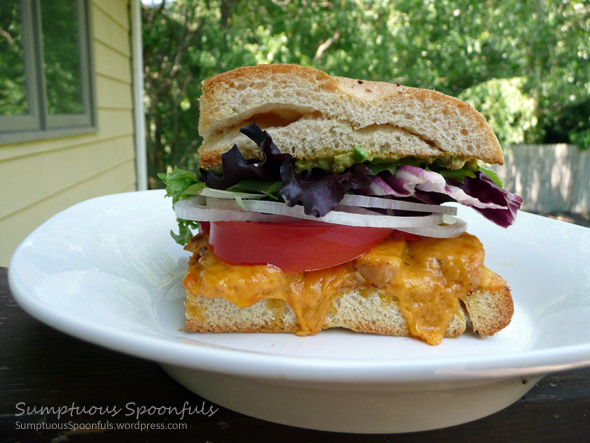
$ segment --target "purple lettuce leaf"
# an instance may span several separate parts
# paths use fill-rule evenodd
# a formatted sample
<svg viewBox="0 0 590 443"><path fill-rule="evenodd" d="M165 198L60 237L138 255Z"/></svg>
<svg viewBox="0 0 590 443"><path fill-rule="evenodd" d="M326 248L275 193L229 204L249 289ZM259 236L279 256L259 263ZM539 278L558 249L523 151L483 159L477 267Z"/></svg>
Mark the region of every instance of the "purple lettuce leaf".
<svg viewBox="0 0 590 443"><path fill-rule="evenodd" d="M201 171L207 186L217 189L226 189L246 179L259 179L267 181L281 182L280 193L290 207L301 203L306 214L322 217L335 208L347 192L372 195L389 196L432 204L440 204L446 202L455 202L471 207L496 224L506 227L514 222L517 211L523 203L522 198L503 189L481 170L476 172L473 177L466 176L462 181L413 165L398 165L393 173L389 170L383 170L374 176L368 167L359 163L341 174L330 174L317 170L300 173L295 171L293 158L290 154L282 153L274 144L270 135L254 123L240 130L258 145L264 158L258 162L248 162L243 156L237 146L222 155L222 174L218 175L212 171Z"/></svg>
<svg viewBox="0 0 590 443"><path fill-rule="evenodd" d="M308 176L295 172L292 163L284 163L281 169L281 173L282 185L280 191L288 206L294 206L299 203L303 205L305 214L320 217L333 210L342 199L345 193L345 189L341 182L340 177L336 175L327 175L318 177Z"/></svg>
<svg viewBox="0 0 590 443"><path fill-rule="evenodd" d="M516 214L523 202L522 198L501 188L488 175L481 171L475 172L475 177L465 177L462 183L452 178L446 178L436 172L413 166L405 165L397 168L395 175L388 171L381 172L376 178L375 183L371 188L378 195L391 195L395 197L404 198L412 197L429 204L441 204L447 202L456 202L474 209L491 221L503 227L507 227L515 221Z"/></svg>
<svg viewBox="0 0 590 443"><path fill-rule="evenodd" d="M257 143L264 157L263 161L251 163L244 158L237 145L235 145L228 151L221 155L222 163L222 175L218 175L210 170L201 172L205 179L206 185L211 188L218 189L226 189L245 179L260 179L270 181L275 181L280 180L280 168L283 163L292 161L292 156L286 153L282 153L274 144L271 138L266 131L262 131L254 121L252 124L240 129L241 132Z"/></svg>
<svg viewBox="0 0 590 443"><path fill-rule="evenodd" d="M424 191L444 192L446 182L443 176L435 172L426 170L419 167L407 165L396 167L395 175L388 171L382 171L379 175L389 187L388 194L398 197L409 197L414 195L417 189L421 187L425 187Z"/></svg>
<svg viewBox="0 0 590 443"><path fill-rule="evenodd" d="M340 174L302 174L295 172L292 162L284 162L281 168L281 175L282 185L280 191L288 206L293 206L297 204L303 204L305 214L320 217L325 215L336 207L348 191L369 188L371 180L368 176L370 170L361 164L356 164L347 172Z"/></svg>
<svg viewBox="0 0 590 443"><path fill-rule="evenodd" d="M499 186L486 174L482 171L478 171L475 178L465 178L463 183L456 183L456 186L463 190L466 195L488 204L484 207L474 204L466 204L472 207L491 221L503 227L507 227L514 223L517 212L520 208L524 200L518 195L509 192L503 189ZM492 207L497 204L500 208Z"/></svg>
<svg viewBox="0 0 590 443"><path fill-rule="evenodd" d="M230 150L222 155L222 175L218 175L211 171L202 171L207 186L216 189L226 189L246 179L260 179L268 181L281 181L280 191L287 204L291 206L302 203L305 214L320 217L325 215L336 207L342 199L345 193L355 189L368 188L372 181L367 177L371 171L362 164L355 165L346 172L341 174L325 174L318 171L311 171L306 174L297 173L294 168L293 160L291 155L282 153L274 144L269 134L261 130L255 122L239 130L254 141L259 147L264 157L263 161L251 163L244 158L237 146L233 146Z"/></svg>

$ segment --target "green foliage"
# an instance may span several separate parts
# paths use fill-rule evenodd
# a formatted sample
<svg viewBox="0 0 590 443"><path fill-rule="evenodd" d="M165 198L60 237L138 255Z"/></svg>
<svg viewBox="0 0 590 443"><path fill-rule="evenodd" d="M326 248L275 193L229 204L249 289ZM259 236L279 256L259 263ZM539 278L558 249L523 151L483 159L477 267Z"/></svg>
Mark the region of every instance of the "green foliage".
<svg viewBox="0 0 590 443"><path fill-rule="evenodd" d="M47 110L50 115L69 114L83 114L83 109L81 72L79 52L80 51L77 27L72 25L78 22L76 2L72 0L54 0L53 2L41 2L41 24L43 32L43 57L46 88Z"/></svg>
<svg viewBox="0 0 590 443"><path fill-rule="evenodd" d="M54 0L39 3L39 10L32 14L39 19L40 34L29 41L28 26L23 27L27 9L31 8L35 10L34 6L25 7L26 2L4 1L0 9L0 115L5 116L27 115L35 110L41 103L45 108L42 113L46 111L49 115L80 114L84 113L82 74L79 54L87 48L80 48L79 30L77 25L79 16L78 6L80 3L75 0ZM42 89L40 104L29 95L34 89ZM33 72L39 68L43 78L34 80ZM40 36L40 42L35 40ZM40 47L35 49L38 42ZM35 28L34 22L31 27Z"/></svg>
<svg viewBox="0 0 590 443"><path fill-rule="evenodd" d="M26 115L28 111L27 105L25 73L23 59L24 54L22 32L22 27L20 19L21 9L21 5L17 2L12 2L7 4L3 4L0 10L0 116L19 115Z"/></svg>
<svg viewBox="0 0 590 443"><path fill-rule="evenodd" d="M522 91L526 79L519 77L510 79L492 79L468 89L459 94L459 98L469 103L481 112L486 118L494 130L501 144L506 145L523 143L527 132L533 129L537 122L535 114L536 104L534 99Z"/></svg>
<svg viewBox="0 0 590 443"><path fill-rule="evenodd" d="M539 126L543 129L543 139L548 143L559 143L568 139L583 149L590 149L590 97L587 97L585 101L570 103L557 103L547 111L541 114L542 119Z"/></svg>
<svg viewBox="0 0 590 443"><path fill-rule="evenodd" d="M581 149L590 149L590 127L585 128L580 131L572 130L568 133L569 139ZM588 122L585 123L588 125Z"/></svg>
<svg viewBox="0 0 590 443"><path fill-rule="evenodd" d="M150 187L162 187L155 177L157 172L170 171L173 165L194 170L198 161L197 149L201 142L197 130L200 82L213 75L240 66L261 63L295 63L314 66L334 75L397 82L411 86L430 88L471 101L491 120L503 143L544 142L553 133L552 124L563 120L563 131L559 132L560 141L587 144L590 128L587 107L581 110L586 114L573 114L574 107L587 102L590 95L590 7L586 1L540 0L533 2L514 0L498 2L471 0L337 0L268 0L256 2L245 0L174 0L153 7L143 6L147 138Z"/></svg>

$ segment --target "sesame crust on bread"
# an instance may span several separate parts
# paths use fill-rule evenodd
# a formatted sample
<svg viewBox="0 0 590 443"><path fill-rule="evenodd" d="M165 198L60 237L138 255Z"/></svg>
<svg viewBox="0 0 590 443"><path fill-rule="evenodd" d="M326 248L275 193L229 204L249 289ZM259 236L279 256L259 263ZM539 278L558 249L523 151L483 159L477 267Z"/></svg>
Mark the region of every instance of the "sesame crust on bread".
<svg viewBox="0 0 590 443"><path fill-rule="evenodd" d="M203 143L199 150L201 167L211 167L220 165L220 156L236 143L247 159L259 159L259 151L253 142L239 132L240 128L255 121L270 134L281 151L291 154L296 159L314 159L320 149L323 156L332 156L348 152L357 144L373 156L388 159L396 159L405 157L480 160L487 163L503 164L502 149L493 131L483 116L467 103L435 91L382 82L367 81L331 76L317 69L293 65L270 64L239 68L213 77L204 82L200 106L199 132L203 138Z"/></svg>

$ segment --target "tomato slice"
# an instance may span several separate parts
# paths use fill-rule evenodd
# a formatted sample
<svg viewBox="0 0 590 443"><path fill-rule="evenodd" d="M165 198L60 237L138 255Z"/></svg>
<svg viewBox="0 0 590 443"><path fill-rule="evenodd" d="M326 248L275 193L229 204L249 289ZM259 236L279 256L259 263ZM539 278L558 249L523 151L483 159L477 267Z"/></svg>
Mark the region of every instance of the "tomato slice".
<svg viewBox="0 0 590 443"><path fill-rule="evenodd" d="M212 252L222 260L234 265L273 265L288 273L318 270L338 265L350 261L368 251L392 233L392 228L371 228L347 226L304 220L295 222L279 223L267 223L232 221L211 222L209 241Z"/></svg>
<svg viewBox="0 0 590 443"><path fill-rule="evenodd" d="M390 236L391 239L396 240L404 240L409 242L413 241L417 241L422 239L425 237L420 235L419 235L397 230L393 230L393 231Z"/></svg>
<svg viewBox="0 0 590 443"><path fill-rule="evenodd" d="M209 234L210 232L210 222L199 222L199 224L201 231L205 234Z"/></svg>

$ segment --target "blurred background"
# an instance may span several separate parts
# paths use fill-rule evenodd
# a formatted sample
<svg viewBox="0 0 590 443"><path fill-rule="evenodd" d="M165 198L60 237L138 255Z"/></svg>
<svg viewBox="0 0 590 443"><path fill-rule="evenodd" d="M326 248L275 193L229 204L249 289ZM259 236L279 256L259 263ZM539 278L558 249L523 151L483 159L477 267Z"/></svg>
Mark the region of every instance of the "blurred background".
<svg viewBox="0 0 590 443"><path fill-rule="evenodd" d="M513 145L571 144L582 150L590 149L590 2L560 0L504 1L459 0L379 0L375 1L353 0L322 1L308 0L274 0L262 1L240 0L169 0L165 1L145 1L142 7L146 134L150 188L162 187L155 174L176 165L189 169L195 167L200 139L196 129L199 116L198 99L201 93L200 82L213 75L236 67L261 63L295 63L317 67L331 74L371 80L379 80L432 89L458 97L472 104L485 115L508 153Z"/></svg>

